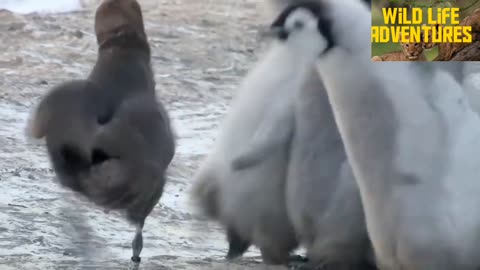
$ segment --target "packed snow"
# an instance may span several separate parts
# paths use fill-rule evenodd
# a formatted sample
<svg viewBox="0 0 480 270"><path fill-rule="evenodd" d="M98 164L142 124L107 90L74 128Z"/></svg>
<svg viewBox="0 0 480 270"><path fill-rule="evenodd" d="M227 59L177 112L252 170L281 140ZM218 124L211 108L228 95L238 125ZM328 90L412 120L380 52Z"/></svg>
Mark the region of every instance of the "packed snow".
<svg viewBox="0 0 480 270"><path fill-rule="evenodd" d="M62 13L76 11L81 9L81 5L80 0L0 0L0 9L8 10L12 12L21 14L38 13Z"/></svg>

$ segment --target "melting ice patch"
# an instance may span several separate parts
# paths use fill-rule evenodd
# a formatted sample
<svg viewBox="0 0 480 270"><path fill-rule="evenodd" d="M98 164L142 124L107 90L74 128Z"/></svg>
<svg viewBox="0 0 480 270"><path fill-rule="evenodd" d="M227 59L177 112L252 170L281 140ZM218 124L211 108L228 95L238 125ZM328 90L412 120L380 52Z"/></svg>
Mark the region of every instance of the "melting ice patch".
<svg viewBox="0 0 480 270"><path fill-rule="evenodd" d="M0 9L8 10L15 13L26 14L37 12L38 13L60 13L76 11L81 9L81 5L80 0L0 0Z"/></svg>

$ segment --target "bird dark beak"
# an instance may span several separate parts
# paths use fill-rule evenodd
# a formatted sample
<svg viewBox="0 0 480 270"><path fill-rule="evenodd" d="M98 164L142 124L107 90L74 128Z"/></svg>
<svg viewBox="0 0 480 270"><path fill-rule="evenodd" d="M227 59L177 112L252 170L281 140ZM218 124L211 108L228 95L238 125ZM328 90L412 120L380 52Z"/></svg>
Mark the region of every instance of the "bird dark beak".
<svg viewBox="0 0 480 270"><path fill-rule="evenodd" d="M271 27L268 29L261 32L261 36L267 38L274 38L282 40L286 40L288 37L289 33L284 27L280 27L276 26L275 27Z"/></svg>

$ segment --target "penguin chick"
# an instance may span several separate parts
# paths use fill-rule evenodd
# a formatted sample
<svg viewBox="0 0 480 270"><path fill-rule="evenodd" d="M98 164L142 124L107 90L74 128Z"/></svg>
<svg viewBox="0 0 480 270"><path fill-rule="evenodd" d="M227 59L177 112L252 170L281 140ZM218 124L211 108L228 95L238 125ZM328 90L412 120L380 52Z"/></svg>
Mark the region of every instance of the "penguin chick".
<svg viewBox="0 0 480 270"><path fill-rule="evenodd" d="M233 159L232 166L234 170L249 169L260 164L267 158L278 153L279 146L290 145L287 184L287 212L301 243L306 247L309 263L302 268L309 269L316 269L321 266L326 269L375 269L358 188L351 170L323 83L316 71L312 68L307 79L294 97L293 121L289 123L282 114L286 110L278 111L271 105L269 113L265 113L257 133L247 145L250 145L242 154ZM287 38L277 37L284 42L299 42L302 38L318 31L318 24L307 20L310 11L300 12L298 16L286 17L281 14L272 26L282 28ZM294 133L290 138L284 135L289 133ZM291 94L282 98L291 99ZM320 52L313 47L309 49ZM298 52L299 56L304 52Z"/></svg>
<svg viewBox="0 0 480 270"><path fill-rule="evenodd" d="M301 243L305 246L309 262L300 269L315 269L321 266L326 269L376 269L373 259L358 188L346 156L344 148L322 81L315 75L309 77L295 98L293 123L287 123L278 116L283 112L273 111L266 115L261 124L266 126L262 135L252 139L249 149L232 161L233 170L245 170L259 165L265 158L278 154L281 143L271 143L282 139L286 128L290 128L293 136L282 141L284 145L290 145L286 191L287 212Z"/></svg>
<svg viewBox="0 0 480 270"><path fill-rule="evenodd" d="M314 55L297 56L296 52L309 46L309 43L288 44L277 42L244 79L227 115L223 122L213 150L202 163L194 178L193 196L199 206L204 212L209 213L211 218L220 222L226 229L230 244L229 258L240 256L252 244L260 248L264 262L270 264L284 264L290 260L289 254L299 245L286 212L285 193L286 166L288 161L288 146L284 145L277 155L267 159L260 165L248 170L233 171L230 164L232 159L242 151L257 129L262 115L272 103L281 110L289 110L290 101L283 98L301 86L309 70L313 68ZM292 117L293 113L285 113L286 118Z"/></svg>

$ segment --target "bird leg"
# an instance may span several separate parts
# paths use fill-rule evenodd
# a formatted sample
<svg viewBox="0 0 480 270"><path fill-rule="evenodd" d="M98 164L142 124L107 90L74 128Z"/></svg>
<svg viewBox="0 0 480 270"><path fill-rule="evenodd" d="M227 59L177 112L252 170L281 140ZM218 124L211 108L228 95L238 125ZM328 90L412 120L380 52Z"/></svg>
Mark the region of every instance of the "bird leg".
<svg viewBox="0 0 480 270"><path fill-rule="evenodd" d="M138 270L141 261L140 254L143 248L143 236L142 232L143 228L143 224L138 224L136 227L136 231L135 236L132 242L132 250L133 256L132 254L129 270Z"/></svg>

